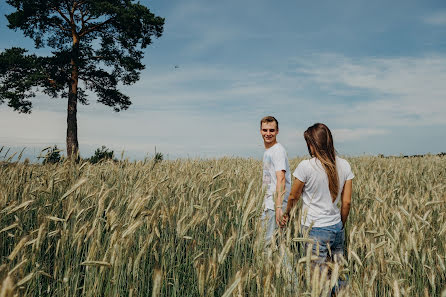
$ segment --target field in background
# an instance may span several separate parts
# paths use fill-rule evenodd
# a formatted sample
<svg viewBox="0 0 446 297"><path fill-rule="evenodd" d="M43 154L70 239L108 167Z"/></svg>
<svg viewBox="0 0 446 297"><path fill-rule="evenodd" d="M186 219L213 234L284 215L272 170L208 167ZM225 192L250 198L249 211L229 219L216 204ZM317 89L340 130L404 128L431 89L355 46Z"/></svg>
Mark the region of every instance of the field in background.
<svg viewBox="0 0 446 297"><path fill-rule="evenodd" d="M94 165L87 163L79 164L39 165L15 163L0 163L0 272L1 296L10 296L8 290L20 296L277 296L317 296L340 276L348 276L349 286L342 296L443 296L446 285L446 157L427 156L420 158L391 158L363 157L349 158L355 176L352 208L346 229L346 262L333 265L332 278L310 271L310 258L305 255L299 230L299 211L285 231L270 260L264 257L259 220L262 201L261 180L261 160L226 158L215 160L185 160L154 162L106 162ZM298 279L298 286L291 292L289 272L281 265L282 250L286 252ZM300 160L295 159L290 163L293 171Z"/></svg>

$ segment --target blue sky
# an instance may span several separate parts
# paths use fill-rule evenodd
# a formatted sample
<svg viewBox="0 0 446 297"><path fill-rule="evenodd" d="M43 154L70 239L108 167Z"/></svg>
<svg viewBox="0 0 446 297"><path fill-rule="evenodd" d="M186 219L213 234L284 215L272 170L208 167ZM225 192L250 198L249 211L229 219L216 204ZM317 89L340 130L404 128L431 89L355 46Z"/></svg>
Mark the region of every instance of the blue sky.
<svg viewBox="0 0 446 297"><path fill-rule="evenodd" d="M307 154L302 132L316 121L326 123L333 132L337 151L342 155L383 154L388 155L434 153L446 151L446 40L446 1L253 1L155 0L143 1L154 13L166 18L164 34L146 52L144 61L147 66L137 84L124 88L134 104L127 111L116 113L104 106L95 103L91 96L89 106L80 106L78 115L80 151L83 156L90 156L96 147L104 145L139 160L156 149L171 157L215 157L226 156L259 157L264 152L259 131L259 119L265 115L275 115L280 123L279 141L287 148L289 157ZM36 155L41 148L55 144L64 149L66 125L65 100L53 100L40 95L35 99L32 115L23 115L13 112L4 104L0 106L0 145L15 148L26 146L28 155ZM22 33L7 29L4 15L10 9L4 1L0 1L0 50L14 46L26 47L34 51L31 41L24 39Z"/></svg>

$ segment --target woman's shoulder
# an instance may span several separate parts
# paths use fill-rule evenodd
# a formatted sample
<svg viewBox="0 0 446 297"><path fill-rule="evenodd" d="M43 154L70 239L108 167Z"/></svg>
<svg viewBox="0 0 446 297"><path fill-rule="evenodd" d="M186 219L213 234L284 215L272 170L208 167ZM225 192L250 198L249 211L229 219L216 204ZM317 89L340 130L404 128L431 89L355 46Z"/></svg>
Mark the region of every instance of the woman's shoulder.
<svg viewBox="0 0 446 297"><path fill-rule="evenodd" d="M347 167L345 166L349 167L350 167L350 166L349 162L345 159L342 158L338 156L336 156L336 163L342 166Z"/></svg>
<svg viewBox="0 0 446 297"><path fill-rule="evenodd" d="M314 158L310 158L312 159L305 159L301 161L300 162L297 167L304 168L311 168L315 166L317 166L316 161L318 159Z"/></svg>
<svg viewBox="0 0 446 297"><path fill-rule="evenodd" d="M293 176L299 179L300 181L305 182L307 181L307 178L309 174L309 169L311 166L308 159L303 159L305 160L300 161L295 170L293 174Z"/></svg>
<svg viewBox="0 0 446 297"><path fill-rule="evenodd" d="M341 172L345 179L346 180L354 178L354 174L353 173L350 165L348 161L342 158L338 157L335 158L337 158L336 160L337 164L338 172Z"/></svg>
<svg viewBox="0 0 446 297"><path fill-rule="evenodd" d="M309 165L311 160L312 162L313 160L313 163L315 158L310 158L312 159L304 159L299 162L299 165Z"/></svg>

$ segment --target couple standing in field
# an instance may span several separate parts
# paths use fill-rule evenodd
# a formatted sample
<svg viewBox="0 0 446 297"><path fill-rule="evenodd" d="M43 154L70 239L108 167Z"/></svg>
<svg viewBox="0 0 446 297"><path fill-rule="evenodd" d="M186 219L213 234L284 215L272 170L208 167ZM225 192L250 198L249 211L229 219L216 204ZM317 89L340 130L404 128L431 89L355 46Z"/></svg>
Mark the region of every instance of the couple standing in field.
<svg viewBox="0 0 446 297"><path fill-rule="evenodd" d="M284 228L288 223L291 211L301 196L303 200L302 207L302 216L301 220L302 232L308 232L309 238L313 239L312 254L317 257L316 264L323 265L330 258L334 261L338 256L343 256L344 246L344 227L349 213L351 202L353 173L349 164L346 160L336 156L331 132L326 125L319 123L313 125L304 132L304 136L311 159L301 161L293 173L293 182L291 186L291 173L285 148L276 140L279 132L279 123L273 116L268 116L261 119L260 124L260 132L264 142L265 150L263 157L263 184L266 190L262 220L265 231L265 240L266 244L270 243L273 233L280 227ZM338 286L344 286L345 282L340 282Z"/></svg>

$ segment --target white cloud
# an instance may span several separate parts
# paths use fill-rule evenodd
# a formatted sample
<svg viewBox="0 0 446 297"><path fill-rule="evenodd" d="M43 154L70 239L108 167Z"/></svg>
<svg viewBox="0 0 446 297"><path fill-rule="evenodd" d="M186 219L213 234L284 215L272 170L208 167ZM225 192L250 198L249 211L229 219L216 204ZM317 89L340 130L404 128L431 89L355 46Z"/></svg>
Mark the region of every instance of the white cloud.
<svg viewBox="0 0 446 297"><path fill-rule="evenodd" d="M66 130L66 116L63 112L41 111L36 111L30 114L19 114L3 107L0 110L1 117L0 124L0 139L1 145L10 146L18 145L29 146L43 146L64 143Z"/></svg>
<svg viewBox="0 0 446 297"><path fill-rule="evenodd" d="M354 141L367 139L368 137L373 136L389 134L391 132L383 129L379 129L359 128L357 129L333 129L332 134L333 132L333 137L336 141L341 143L344 142Z"/></svg>
<svg viewBox="0 0 446 297"><path fill-rule="evenodd" d="M145 73L141 80L148 83L140 83L127 89L134 99L134 109L139 110L152 110L201 111L220 113L225 111L234 112L251 112L260 108L265 110L269 106L293 101L295 104L297 100L295 97L291 98L287 93L291 89L295 89L295 80L278 73L270 72L260 72L220 65L194 66L187 65L174 70L166 70L158 69Z"/></svg>
<svg viewBox="0 0 446 297"><path fill-rule="evenodd" d="M301 61L302 68L300 70L308 75L308 78L326 88L330 93L335 94L340 90L358 99L351 99L350 104L338 112L344 113L346 122L353 124L353 122L365 124L369 126L373 124L380 126L425 125L446 124L446 118L443 113L446 108L446 88L443 83L446 79L446 55L434 55L422 57L376 58L350 59L342 56L330 55L321 55L318 63L313 63L316 59L309 61Z"/></svg>
<svg viewBox="0 0 446 297"><path fill-rule="evenodd" d="M234 66L210 65L186 66L176 70L159 71L156 69L145 74L142 80L149 82L129 89L135 98L135 107L158 108L165 110L203 110L207 108L220 108L225 105L232 112L242 111L276 109L289 110L311 110L312 114L338 119L350 125L359 124L364 120L363 124L369 126L446 124L442 111L446 110L446 89L443 85L446 80L446 55L434 55L422 57L382 58L372 58L352 59L337 55L315 55L297 60L298 65L293 73L276 71L259 71L248 69L240 69ZM288 63L281 60L282 65Z"/></svg>
<svg viewBox="0 0 446 297"><path fill-rule="evenodd" d="M438 12L427 16L423 18L423 21L428 24L431 25L438 25L443 26L441 25L446 25L446 12L444 11L440 12Z"/></svg>
<svg viewBox="0 0 446 297"><path fill-rule="evenodd" d="M279 70L242 68L235 66L207 65L185 65L177 69L154 69L143 73L140 83L125 89L134 103L127 112L115 113L107 107L93 103L89 106L79 106L78 120L79 126L79 140L81 148L94 148L104 145L118 151L136 152L140 156L156 149L174 156L214 156L229 155L258 156L262 150L262 144L258 132L258 120L268 113L278 117L281 124L279 139L287 148L290 155L305 154L306 148L302 135L304 129L315 122L325 122L333 131L336 143L365 142L372 138L392 135L393 127L401 127L435 125L446 125L446 119L443 114L446 109L446 88L442 87L446 79L446 56L436 55L421 57L381 58L360 58L354 59L337 55L315 55L296 60L298 66L292 72L287 61L277 61ZM2 106L0 110L0 132L2 144L15 145L47 145L64 143L66 124L63 99L54 107L48 98L45 104L37 103L32 115L19 115Z"/></svg>
<svg viewBox="0 0 446 297"><path fill-rule="evenodd" d="M185 112L159 112L147 111L139 115L122 113L118 114L112 112L93 115L80 112L78 116L78 134L81 151L86 149L90 151L104 144L117 152L124 151L136 154L140 157L148 153L153 153L155 147L160 151L175 157L180 156L202 157L228 155L249 155L249 151L256 150L260 139L257 134L257 123L249 123L233 118L229 115L222 115L218 117L204 114L198 115ZM0 146L17 146L38 147L42 148L56 144L60 147L64 147L66 127L65 114L45 111L36 111L29 115L19 115L9 110L0 110L1 114ZM5 123L9 125L15 129L7 129Z"/></svg>

